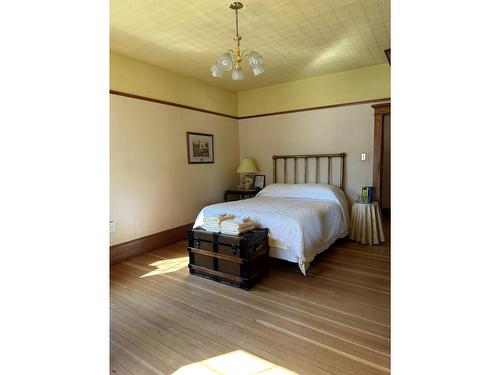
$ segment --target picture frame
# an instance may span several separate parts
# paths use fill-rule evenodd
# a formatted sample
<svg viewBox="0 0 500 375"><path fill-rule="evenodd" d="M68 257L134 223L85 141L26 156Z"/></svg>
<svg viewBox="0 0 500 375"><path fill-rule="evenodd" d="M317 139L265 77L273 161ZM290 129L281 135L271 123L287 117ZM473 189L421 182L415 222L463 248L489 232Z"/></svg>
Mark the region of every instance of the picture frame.
<svg viewBox="0 0 500 375"><path fill-rule="evenodd" d="M188 164L197 164L214 163L214 146L213 135L203 133L187 132L187 146Z"/></svg>
<svg viewBox="0 0 500 375"><path fill-rule="evenodd" d="M254 189L263 189L265 186L265 175L254 175Z"/></svg>

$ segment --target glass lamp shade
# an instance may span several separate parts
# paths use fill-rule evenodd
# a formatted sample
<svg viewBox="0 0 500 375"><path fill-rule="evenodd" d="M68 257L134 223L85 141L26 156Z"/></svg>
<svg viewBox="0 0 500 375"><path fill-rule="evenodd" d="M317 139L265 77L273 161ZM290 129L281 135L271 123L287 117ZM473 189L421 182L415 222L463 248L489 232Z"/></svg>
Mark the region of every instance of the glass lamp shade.
<svg viewBox="0 0 500 375"><path fill-rule="evenodd" d="M243 80L244 78L244 74L242 70L240 69L234 69L232 72L232 79L235 80Z"/></svg>
<svg viewBox="0 0 500 375"><path fill-rule="evenodd" d="M232 67L233 63L230 54L226 53L224 53L218 58L217 63L221 69L221 70L226 71L228 71L232 69Z"/></svg>
<svg viewBox="0 0 500 375"><path fill-rule="evenodd" d="M213 77L218 78L222 77L224 72L223 71L219 66L217 63L213 65L212 66L210 69L211 72Z"/></svg>
<svg viewBox="0 0 500 375"><path fill-rule="evenodd" d="M248 58L248 62L251 67L258 66L256 65L261 65L263 62L263 57L258 53L254 51L253 51L249 53Z"/></svg>
<svg viewBox="0 0 500 375"><path fill-rule="evenodd" d="M241 160L241 161L236 172L239 173L257 173L258 169L256 165L254 160L251 158L245 158Z"/></svg>
<svg viewBox="0 0 500 375"><path fill-rule="evenodd" d="M257 76L261 74L265 71L264 67L260 64L256 65L255 65L251 68L254 75L255 76Z"/></svg>

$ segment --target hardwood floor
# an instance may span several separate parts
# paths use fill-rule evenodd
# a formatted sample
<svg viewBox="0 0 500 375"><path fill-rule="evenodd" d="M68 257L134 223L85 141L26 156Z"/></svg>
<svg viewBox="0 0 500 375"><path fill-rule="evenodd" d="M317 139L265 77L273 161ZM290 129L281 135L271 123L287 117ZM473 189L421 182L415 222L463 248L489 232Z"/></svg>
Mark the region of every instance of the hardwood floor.
<svg viewBox="0 0 500 375"><path fill-rule="evenodd" d="M347 240L338 241L313 262L305 278L296 265L283 261L273 260L269 273L249 292L188 274L186 241L148 252L112 266L110 272L111 344L111 374L294 374L385 374L390 372L390 226L385 222L386 243L376 246L367 246Z"/></svg>

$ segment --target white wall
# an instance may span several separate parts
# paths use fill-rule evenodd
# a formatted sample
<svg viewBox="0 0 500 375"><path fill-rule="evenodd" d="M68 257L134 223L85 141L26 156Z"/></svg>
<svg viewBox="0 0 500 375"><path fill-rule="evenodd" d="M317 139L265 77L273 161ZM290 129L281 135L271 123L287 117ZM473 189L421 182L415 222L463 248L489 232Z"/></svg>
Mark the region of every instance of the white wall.
<svg viewBox="0 0 500 375"><path fill-rule="evenodd" d="M240 157L253 157L256 161L260 170L266 175L266 185L272 183L272 154L305 154L346 152L347 156L345 160L345 190L351 201L356 200L362 186L372 185L373 164L372 160L373 150L374 115L372 103L325 109L238 120ZM361 152L367 152L367 161L361 161Z"/></svg>
<svg viewBox="0 0 500 375"><path fill-rule="evenodd" d="M110 95L110 220L116 221L117 229L111 236L111 245L142 237L194 221L199 210L206 205L223 201L224 190L238 185L238 176L235 172L239 161L238 120L215 115L114 95ZM214 134L215 164L187 164L186 131Z"/></svg>

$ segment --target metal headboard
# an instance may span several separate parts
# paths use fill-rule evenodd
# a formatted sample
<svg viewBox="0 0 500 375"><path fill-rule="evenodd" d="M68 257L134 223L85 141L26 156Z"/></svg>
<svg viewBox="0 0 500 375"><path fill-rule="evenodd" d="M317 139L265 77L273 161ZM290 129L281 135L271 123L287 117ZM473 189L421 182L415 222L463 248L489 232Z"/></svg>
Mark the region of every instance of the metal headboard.
<svg viewBox="0 0 500 375"><path fill-rule="evenodd" d="M287 169L287 163L290 159L294 159L293 178L293 183L297 183L298 179L298 160L304 159L304 181L309 182L309 169L308 165L310 159L315 159L316 163L315 182L318 183L321 181L320 170L320 160L324 158L328 158L328 184L333 184L332 169L332 159L337 158L339 159L339 187L344 189L344 161L345 153L336 153L334 154L321 154L299 155L273 155L273 182L277 183L277 162L280 158L284 160L283 166L284 176L284 181L282 182L288 183Z"/></svg>

